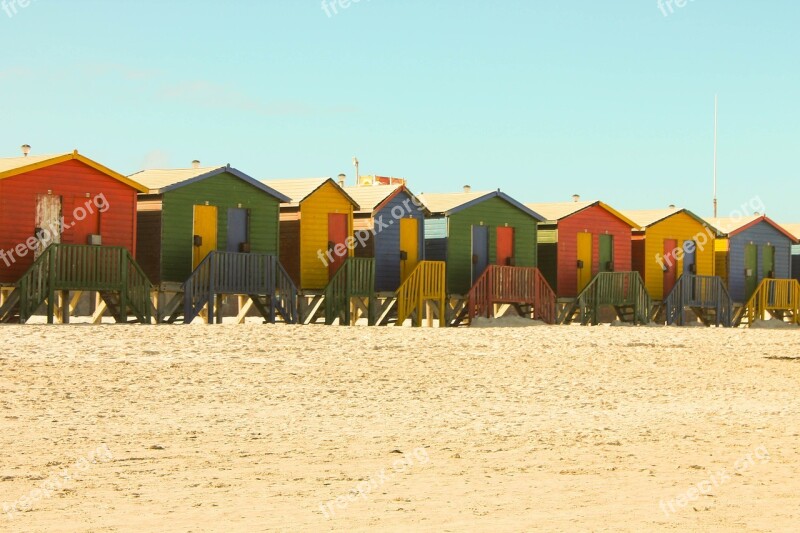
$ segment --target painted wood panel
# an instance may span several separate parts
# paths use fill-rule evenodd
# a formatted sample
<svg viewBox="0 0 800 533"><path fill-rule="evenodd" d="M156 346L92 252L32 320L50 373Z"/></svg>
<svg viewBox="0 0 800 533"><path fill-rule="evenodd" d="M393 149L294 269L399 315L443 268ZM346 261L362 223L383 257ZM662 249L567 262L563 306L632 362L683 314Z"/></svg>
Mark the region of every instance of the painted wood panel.
<svg viewBox="0 0 800 533"><path fill-rule="evenodd" d="M61 197L63 204L69 212L76 205L85 205L88 201L99 214L100 232L103 244L109 246L124 246L134 255L136 250L136 212L137 190L77 160L71 160L5 179L0 181L0 243L0 248L6 252L25 242L34 235L36 224L36 207L37 195L51 193ZM14 256L8 265L0 260L0 282L16 282L34 261L33 253L27 253L21 257ZM85 242L79 232L85 231L85 226L71 225L75 220L72 213L64 212L66 226L62 235L62 242Z"/></svg>
<svg viewBox="0 0 800 533"><path fill-rule="evenodd" d="M755 279L757 285L765 276L763 247L769 244L775 246L775 278L791 278L791 241L767 222L762 221L736 235L729 238L728 265L728 287L732 298L737 302L744 303L747 295L745 276L745 247L751 243L756 247L757 253Z"/></svg>
<svg viewBox="0 0 800 533"><path fill-rule="evenodd" d="M330 182L326 182L302 202L300 208L300 237L299 241L300 273L300 288L304 289L317 290L325 288L329 280L327 266L319 257L318 252L326 253L328 244L328 213L341 213L347 215L348 221L348 235L352 235L353 217L353 210L352 205L342 191ZM352 249L348 253L352 256Z"/></svg>
<svg viewBox="0 0 800 533"><path fill-rule="evenodd" d="M471 227L481 223L490 228L506 226L515 228L514 245L516 251L515 266L524 266L535 267L537 263L537 221L522 211L498 197L493 197L451 215L448 222L447 257L447 270L448 290L450 294L466 294L471 286L472 263L471 258ZM489 230L489 263L496 262L496 232Z"/></svg>
<svg viewBox="0 0 800 533"><path fill-rule="evenodd" d="M161 268L163 281L184 282L192 272L193 228L194 206L208 204L217 208L217 250L227 249L228 221L228 208L239 208L248 209L250 214L250 252L277 254L279 243L279 228L278 221L280 204L277 199L231 174L224 173L166 192L162 199L163 204L161 250Z"/></svg>

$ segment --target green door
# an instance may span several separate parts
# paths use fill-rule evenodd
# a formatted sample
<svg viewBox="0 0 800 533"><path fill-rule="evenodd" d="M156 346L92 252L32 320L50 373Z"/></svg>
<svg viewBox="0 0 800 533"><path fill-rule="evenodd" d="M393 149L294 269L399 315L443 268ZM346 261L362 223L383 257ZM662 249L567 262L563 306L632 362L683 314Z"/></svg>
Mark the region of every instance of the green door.
<svg viewBox="0 0 800 533"><path fill-rule="evenodd" d="M599 268L600 272L614 272L614 262L613 255L614 243L612 235L602 234L599 237L599 259L600 263Z"/></svg>
<svg viewBox="0 0 800 533"><path fill-rule="evenodd" d="M772 245L765 245L763 248L763 278L775 278L775 247Z"/></svg>
<svg viewBox="0 0 800 533"><path fill-rule="evenodd" d="M753 244L747 244L745 248L745 301L749 300L757 286L758 277L758 267L757 246Z"/></svg>

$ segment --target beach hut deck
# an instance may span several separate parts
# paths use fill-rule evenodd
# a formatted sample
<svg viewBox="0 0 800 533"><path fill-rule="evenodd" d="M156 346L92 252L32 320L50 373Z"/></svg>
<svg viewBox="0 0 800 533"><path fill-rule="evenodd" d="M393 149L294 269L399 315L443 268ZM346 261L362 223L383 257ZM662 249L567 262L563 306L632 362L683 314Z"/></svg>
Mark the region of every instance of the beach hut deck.
<svg viewBox="0 0 800 533"><path fill-rule="evenodd" d="M646 324L650 322L650 314L652 306L652 301L641 277L637 271L631 272L605 272L597 274L578 296L570 306L564 307L563 314L557 318L559 324L569 324L578 319L581 325L596 325L600 323L601 312L603 308L611 308L619 321L637 324Z"/></svg>

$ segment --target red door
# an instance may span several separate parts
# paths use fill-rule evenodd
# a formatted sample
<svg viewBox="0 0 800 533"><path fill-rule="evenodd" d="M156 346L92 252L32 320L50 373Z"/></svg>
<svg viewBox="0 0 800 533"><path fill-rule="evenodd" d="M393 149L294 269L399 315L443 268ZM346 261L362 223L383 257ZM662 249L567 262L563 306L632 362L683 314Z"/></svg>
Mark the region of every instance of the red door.
<svg viewBox="0 0 800 533"><path fill-rule="evenodd" d="M677 276L677 260L675 256L678 244L677 240L673 239L664 239L663 264L662 268L664 272L663 281L663 292L662 299L666 299L672 290L676 282Z"/></svg>
<svg viewBox="0 0 800 533"><path fill-rule="evenodd" d="M348 251L343 248L348 235L348 216L345 214L329 213L328 218L328 246L332 253L333 261L328 265L329 273L329 279L332 278L348 257ZM343 252L341 255L336 252Z"/></svg>
<svg viewBox="0 0 800 533"><path fill-rule="evenodd" d="M89 243L89 235L100 235L100 216L97 208L94 204L91 199L78 197L73 200L73 209L71 213L65 213L65 225L71 226L69 230L64 231L72 234L71 242L84 245Z"/></svg>
<svg viewBox="0 0 800 533"><path fill-rule="evenodd" d="M497 264L503 266L508 266L513 264L514 250L514 228L510 227L497 227L496 250L496 254Z"/></svg>

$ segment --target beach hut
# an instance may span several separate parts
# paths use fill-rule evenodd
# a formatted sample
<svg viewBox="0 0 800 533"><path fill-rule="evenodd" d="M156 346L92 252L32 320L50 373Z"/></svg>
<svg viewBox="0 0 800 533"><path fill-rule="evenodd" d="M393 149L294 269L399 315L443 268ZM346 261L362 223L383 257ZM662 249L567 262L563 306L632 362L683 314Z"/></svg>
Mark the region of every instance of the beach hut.
<svg viewBox="0 0 800 533"><path fill-rule="evenodd" d="M717 274L725 280L731 296L736 303L743 304L751 297L763 279L768 278L787 279L791 277L791 264L792 246L798 242L793 234L764 215L729 218L713 218L709 220L722 234L715 244L717 258L716 265L718 270Z"/></svg>
<svg viewBox="0 0 800 533"><path fill-rule="evenodd" d="M571 202L525 204L546 219L539 224L538 239L538 266L559 298L574 298L586 287L596 274L602 272L631 271L631 231L639 228L635 223L605 203L598 201L584 202L578 200Z"/></svg>
<svg viewBox="0 0 800 533"><path fill-rule="evenodd" d="M537 225L544 217L499 190L488 192L474 192L467 186L463 192L450 194L422 194L418 197L431 214L425 221L425 259L447 262L446 287L454 325L478 315L492 314L493 304L533 306L539 318L551 320L550 313L554 311L554 294L548 285L546 291L535 291L530 287L547 285L537 268ZM535 292L537 302L531 302L527 296ZM495 281L499 283L488 288L484 285ZM545 305L540 297L548 300Z"/></svg>
<svg viewBox="0 0 800 533"><path fill-rule="evenodd" d="M403 185L387 185L350 186L345 189L346 193L357 202L360 207L354 214L355 257L375 258L375 289L379 292L395 292L424 257L424 224L426 211L417 198Z"/></svg>
<svg viewBox="0 0 800 533"><path fill-rule="evenodd" d="M280 259L299 289L312 291L324 289L330 280L347 258L353 256L353 248L346 246L346 241L353 233L353 212L360 207L345 191L341 185L328 177L316 178L273 180L262 180L263 184L289 198L291 202L281 205L280 220Z"/></svg>
<svg viewBox="0 0 800 533"><path fill-rule="evenodd" d="M97 291L110 304L117 320L125 321L130 310L142 321L149 321L149 282L133 258L136 247L136 217L137 193L148 190L144 186L75 151L69 153L0 159L0 228L0 282L17 287L4 301L0 319L26 321L46 299L48 306L48 321L53 322L58 307L58 318L66 322L82 291Z"/></svg>
<svg viewBox="0 0 800 533"><path fill-rule="evenodd" d="M714 242L719 232L709 223L688 210L670 207L666 209L654 210L622 211L621 213L639 227L633 230L632 245L632 268L640 273L649 294L655 302L662 301L670 294L681 274L690 274L704 276L714 276Z"/></svg>
<svg viewBox="0 0 800 533"><path fill-rule="evenodd" d="M142 267L161 292L160 316L173 321L186 310L186 296L207 295L198 299L183 320L189 323L211 299L211 320L223 318L213 300L226 295L240 295L251 299L246 305L245 312L254 304L272 296L280 274L278 266L280 204L290 199L232 166L201 167L196 162L192 168L145 170L129 176L147 187L147 191L140 195L138 206L139 234L137 252ZM213 287L206 271L214 268L218 287ZM263 279L265 271L270 273L270 279ZM186 287L192 287L194 294L187 292ZM264 317L274 321L274 314ZM257 286L256 279L264 286Z"/></svg>

